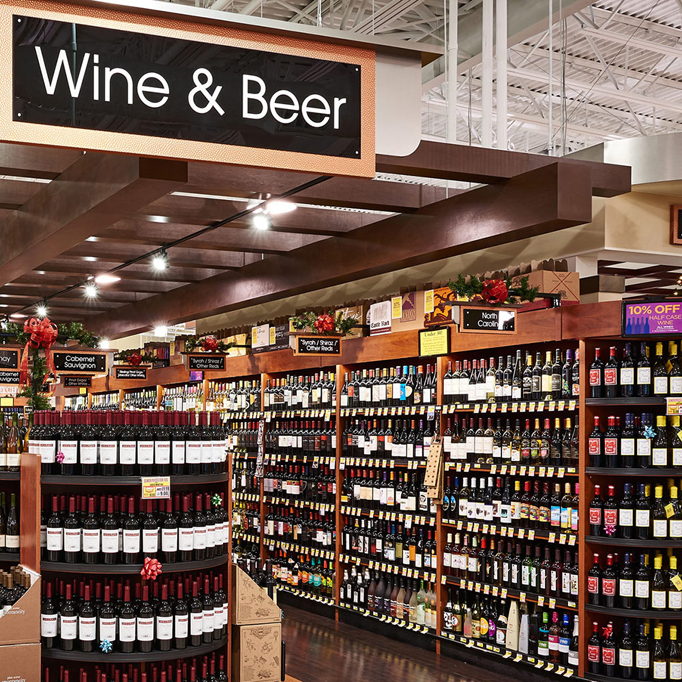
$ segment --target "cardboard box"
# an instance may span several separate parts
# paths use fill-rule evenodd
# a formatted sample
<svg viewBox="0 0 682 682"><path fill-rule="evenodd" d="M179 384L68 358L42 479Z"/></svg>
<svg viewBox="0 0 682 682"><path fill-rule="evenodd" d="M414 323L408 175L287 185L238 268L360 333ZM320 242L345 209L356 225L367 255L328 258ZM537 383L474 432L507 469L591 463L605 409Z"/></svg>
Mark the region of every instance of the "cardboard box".
<svg viewBox="0 0 682 682"><path fill-rule="evenodd" d="M335 310L335 314L337 317L340 313L343 318L353 317L357 319L359 326L350 330L344 338L359 338L367 335L368 315L369 308L368 304L364 303L359 305L343 307Z"/></svg>
<svg viewBox="0 0 682 682"><path fill-rule="evenodd" d="M41 662L41 645L37 643L0 646L0 682L40 682Z"/></svg>
<svg viewBox="0 0 682 682"><path fill-rule="evenodd" d="M31 586L4 616L0 617L0 645L6 645L32 643L40 643L40 617L41 589L40 578L37 573L24 568L31 576L33 581ZM0 674L5 671L0 664Z"/></svg>
<svg viewBox="0 0 682 682"><path fill-rule="evenodd" d="M279 682L281 678L281 624L279 622L259 625L243 625L235 628L234 682Z"/></svg>
<svg viewBox="0 0 682 682"><path fill-rule="evenodd" d="M281 618L281 611L264 589L260 587L238 566L233 566L233 574L235 599L234 618L234 624L241 625L280 622Z"/></svg>
<svg viewBox="0 0 682 682"><path fill-rule="evenodd" d="M576 272L560 272L549 270L536 270L523 275L512 278L512 283L517 284L522 276L528 276L528 287L537 287L541 293L557 293L562 295L562 302L580 301L580 291L579 274Z"/></svg>

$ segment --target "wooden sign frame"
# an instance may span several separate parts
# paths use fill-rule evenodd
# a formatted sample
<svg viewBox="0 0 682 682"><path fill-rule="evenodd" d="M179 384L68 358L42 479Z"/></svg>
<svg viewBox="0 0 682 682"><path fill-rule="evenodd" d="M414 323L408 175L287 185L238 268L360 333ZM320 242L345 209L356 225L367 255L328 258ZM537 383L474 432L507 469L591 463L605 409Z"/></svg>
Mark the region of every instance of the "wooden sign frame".
<svg viewBox="0 0 682 682"><path fill-rule="evenodd" d="M67 348L60 348L51 350L53 357L55 361L55 367L57 375L61 375L78 374L82 375L87 374L96 375L100 375L108 373L108 351L86 350L71 350ZM104 368L91 370L79 368L69 369L60 369L57 365L56 359L61 355L71 355L75 356L79 355L104 357Z"/></svg>

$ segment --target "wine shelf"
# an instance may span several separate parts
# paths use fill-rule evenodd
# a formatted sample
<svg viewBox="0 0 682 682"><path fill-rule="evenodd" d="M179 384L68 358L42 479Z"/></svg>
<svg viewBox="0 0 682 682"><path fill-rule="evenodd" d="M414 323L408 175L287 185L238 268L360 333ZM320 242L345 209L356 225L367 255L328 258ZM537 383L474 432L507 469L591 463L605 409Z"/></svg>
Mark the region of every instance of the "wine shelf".
<svg viewBox="0 0 682 682"><path fill-rule="evenodd" d="M340 559L340 563L351 564L358 566L365 566L373 570L379 570L414 579L422 579L434 583L436 582L436 573L434 568L433 572L423 569L412 568L395 564L388 564L380 560L370 559L353 555L341 554Z"/></svg>
<svg viewBox="0 0 682 682"><path fill-rule="evenodd" d="M632 478L647 477L665 477L678 476L682 475L682 467L656 468L619 468L597 467L588 467L585 472L590 475L603 476L628 477Z"/></svg>
<svg viewBox="0 0 682 682"><path fill-rule="evenodd" d="M634 676L630 679L614 676L610 676L599 674L587 672L585 676L587 680L593 680L596 682L633 682Z"/></svg>
<svg viewBox="0 0 682 682"><path fill-rule="evenodd" d="M585 607L588 612L626 618L650 619L665 620L682 620L682 611L658 610L651 609L647 610L619 608L616 607L612 608L603 606L593 605L588 603Z"/></svg>
<svg viewBox="0 0 682 682"><path fill-rule="evenodd" d="M322 604L330 606L334 606L334 600L328 597L324 597L316 595L290 587L279 586L275 586L275 590L278 592L282 592Z"/></svg>
<svg viewBox="0 0 682 682"><path fill-rule="evenodd" d="M400 619L394 617L390 617L383 614L380 616L373 615L368 609L363 608L341 602L337 607L339 610L358 613L367 618L412 631L423 634L430 634L435 635L435 633L426 626L406 622Z"/></svg>
<svg viewBox="0 0 682 682"><path fill-rule="evenodd" d="M59 562L41 561L41 569L46 572L80 573L113 575L132 574L140 574L143 564L139 563L133 564L94 564ZM228 555L224 555L200 561L162 563L162 574L172 573L200 571L224 565L228 562Z"/></svg>
<svg viewBox="0 0 682 682"><path fill-rule="evenodd" d="M573 547L577 542L577 533L570 530L561 529L547 530L541 530L518 528L511 525L499 525L478 521L452 520L444 520L442 523L444 528L488 535L498 535L511 538L525 539L530 541L537 540L553 543L567 544Z"/></svg>
<svg viewBox="0 0 682 682"><path fill-rule="evenodd" d="M66 651L56 648L42 648L42 657L46 659L91 663L133 663L167 661L204 656L227 646L227 639L223 638L209 643L194 647L190 646L183 649L172 649L168 651L153 651L148 653L136 652L131 654L116 652L106 654L99 652Z"/></svg>
<svg viewBox="0 0 682 682"><path fill-rule="evenodd" d="M527 465L504 463L506 464L483 464L459 462L445 462L445 471L452 471L464 473L474 473L494 474L527 477L551 478L578 477L578 471L576 467L558 466L559 465L543 466Z"/></svg>
<svg viewBox="0 0 682 682"><path fill-rule="evenodd" d="M578 409L577 399L566 399L568 400L545 401L513 401L486 403L477 403L465 404L461 403L445 405L442 408L444 414L450 414L458 412L469 412L485 414L524 413L576 411L574 410Z"/></svg>
<svg viewBox="0 0 682 682"><path fill-rule="evenodd" d="M20 481L20 472L0 471L0 481Z"/></svg>
<svg viewBox="0 0 682 682"><path fill-rule="evenodd" d="M643 548L675 548L682 547L682 539L650 539L646 540L615 538L611 537L593 536L586 536L586 542L608 546Z"/></svg>
<svg viewBox="0 0 682 682"><path fill-rule="evenodd" d="M638 406L662 406L666 405L666 399L663 397L633 397L631 398L586 398L586 404L592 406L627 406L631 407Z"/></svg>
<svg viewBox="0 0 682 682"><path fill-rule="evenodd" d="M0 562L14 562L19 563L20 557L20 552L0 552Z"/></svg>
<svg viewBox="0 0 682 682"><path fill-rule="evenodd" d="M43 475L41 479L42 485L89 485L112 486L124 485L126 486L141 485L142 476L90 476L76 475L72 476L54 475ZM227 473L220 473L217 474L179 475L170 477L171 485L188 485L218 483L223 483L227 481Z"/></svg>
<svg viewBox="0 0 682 682"><path fill-rule="evenodd" d="M379 520L405 522L408 518L413 520L414 524L423 525L434 526L436 520L435 516L423 511L418 512L371 510L364 509L356 507L342 506L340 512L344 515L362 517L375 518Z"/></svg>
<svg viewBox="0 0 682 682"><path fill-rule="evenodd" d="M362 416L371 417L375 416L379 417L384 416L411 416L424 415L428 416L444 408L443 406L437 405L417 405L414 406L378 407L366 406L368 407L341 408L339 411L341 417L349 417Z"/></svg>
<svg viewBox="0 0 682 682"><path fill-rule="evenodd" d="M449 576L443 576L445 584L450 585L478 593L495 597L508 598L537 603L541 606L546 606L552 609L556 607L565 610L578 611L577 601L556 597L550 597L527 591L521 590L514 588L500 587L469 580L465 578L460 578Z"/></svg>

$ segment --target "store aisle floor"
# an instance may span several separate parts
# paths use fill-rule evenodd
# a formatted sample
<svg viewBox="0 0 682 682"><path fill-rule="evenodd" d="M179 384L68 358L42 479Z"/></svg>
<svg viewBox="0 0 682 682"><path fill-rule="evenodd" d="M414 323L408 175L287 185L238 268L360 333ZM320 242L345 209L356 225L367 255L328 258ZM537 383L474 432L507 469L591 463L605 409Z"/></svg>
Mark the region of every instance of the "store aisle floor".
<svg viewBox="0 0 682 682"><path fill-rule="evenodd" d="M331 619L285 605L284 609L283 634L287 647L287 674L301 682L370 682L374 680L389 680L393 682L509 682L509 678L447 657L437 657L435 653L342 623L337 624Z"/></svg>

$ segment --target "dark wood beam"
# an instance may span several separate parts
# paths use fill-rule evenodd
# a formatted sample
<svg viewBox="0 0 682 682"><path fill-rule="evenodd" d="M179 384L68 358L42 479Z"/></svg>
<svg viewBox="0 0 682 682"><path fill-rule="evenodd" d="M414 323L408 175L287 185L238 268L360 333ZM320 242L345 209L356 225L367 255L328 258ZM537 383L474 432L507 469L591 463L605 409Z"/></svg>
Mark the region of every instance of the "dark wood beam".
<svg viewBox="0 0 682 682"><path fill-rule="evenodd" d="M159 273L151 271L147 264L130 266L120 272L130 274L133 279L168 281L187 283L200 281L204 278L223 273L222 270L191 268L184 268L171 265L164 271ZM57 273L68 276L74 276L82 280L88 275L94 274L97 270L93 268L93 263L80 263L63 259L52 261L42 266L42 270L51 273Z"/></svg>
<svg viewBox="0 0 682 682"><path fill-rule="evenodd" d="M555 162L550 166L526 173L502 184L488 185L430 205L412 214L400 214L344 235L293 251L285 256L274 256L246 267L235 273L228 273L146 300L144 306L125 306L110 314L101 315L92 321L96 332L115 338L140 331L160 320L172 323L241 308L393 270L506 243L591 221L591 188L589 175L577 167Z"/></svg>
<svg viewBox="0 0 682 682"><path fill-rule="evenodd" d="M54 179L82 156L82 152L75 150L6 143L0 143L0 174L45 179Z"/></svg>
<svg viewBox="0 0 682 682"><path fill-rule="evenodd" d="M550 156L428 141L422 141L417 149L410 155L403 157L377 155L376 162L377 172L485 183L499 183L529 171L546 167L558 162L580 170L589 176L593 195L609 197L629 192L631 187L631 167L569 159L558 159Z"/></svg>
<svg viewBox="0 0 682 682"><path fill-rule="evenodd" d="M184 162L92 153L83 155L55 179L30 198L20 211L13 212L3 225L0 259L0 284L10 281L78 244L102 227L111 216L120 218L122 211L139 210L151 202L182 186L186 180L187 168Z"/></svg>
<svg viewBox="0 0 682 682"><path fill-rule="evenodd" d="M5 284L1 291L30 290L35 292L37 297L52 294L72 284L76 284L81 281L82 276L65 277L59 273L47 273L43 275L26 275L10 283ZM118 273L122 280L113 285L118 291L156 294L168 291L186 282L180 281L149 279L135 279L133 274L123 270Z"/></svg>

